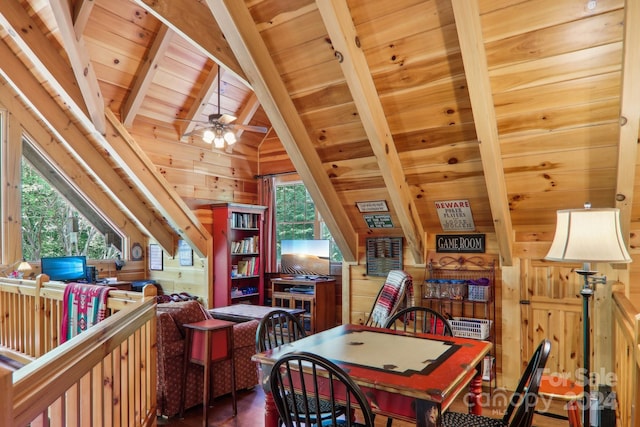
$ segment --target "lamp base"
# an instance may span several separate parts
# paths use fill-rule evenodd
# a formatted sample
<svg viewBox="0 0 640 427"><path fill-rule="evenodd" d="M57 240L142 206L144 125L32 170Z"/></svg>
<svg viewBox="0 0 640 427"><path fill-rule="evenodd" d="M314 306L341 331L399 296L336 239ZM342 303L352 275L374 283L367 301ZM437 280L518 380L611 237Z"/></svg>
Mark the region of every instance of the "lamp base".
<svg viewBox="0 0 640 427"><path fill-rule="evenodd" d="M591 381L590 362L590 328L589 305L589 299L594 293L589 283L589 278L598 272L590 270L586 263L583 270L576 270L576 273L584 277L584 285L580 292L583 298L583 345L584 381L583 390L584 394L583 399L583 427L591 427L590 418L591 398L590 385Z"/></svg>

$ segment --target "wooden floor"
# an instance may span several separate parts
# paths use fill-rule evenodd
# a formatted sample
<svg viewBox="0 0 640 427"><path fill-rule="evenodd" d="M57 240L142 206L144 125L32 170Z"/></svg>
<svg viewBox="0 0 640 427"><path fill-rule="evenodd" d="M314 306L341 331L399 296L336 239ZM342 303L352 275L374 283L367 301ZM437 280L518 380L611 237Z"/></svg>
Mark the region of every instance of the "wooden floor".
<svg viewBox="0 0 640 427"><path fill-rule="evenodd" d="M233 418L232 413L231 400L229 396L222 397L216 400L213 407L209 411L209 421L207 427L264 427L264 395L261 387L256 387L253 391L238 392L238 415ZM202 406L197 406L186 412L184 420L176 417L169 419L158 419L158 425L162 425L178 427L202 427ZM568 427L568 421L535 415L533 425L540 427ZM502 408L483 408L483 415L499 418L502 414ZM552 402L550 412L561 414L565 414L562 403ZM465 406L461 399L453 404L451 410L464 412ZM416 425L396 420L392 423L394 427L411 427ZM387 421L385 417L379 416L376 419L376 427L385 427Z"/></svg>

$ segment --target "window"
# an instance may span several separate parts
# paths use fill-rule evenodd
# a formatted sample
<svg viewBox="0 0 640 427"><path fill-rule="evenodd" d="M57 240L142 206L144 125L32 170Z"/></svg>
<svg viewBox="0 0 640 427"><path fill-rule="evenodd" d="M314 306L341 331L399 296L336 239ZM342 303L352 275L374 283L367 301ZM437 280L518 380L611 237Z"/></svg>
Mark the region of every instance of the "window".
<svg viewBox="0 0 640 427"><path fill-rule="evenodd" d="M32 261L36 261L43 257L70 255L85 255L90 259L107 259L114 258L121 253L111 242L106 242L105 235L101 232L88 220L40 174L34 165L24 156L21 167L22 189L22 252L25 259ZM27 149L25 153L31 152Z"/></svg>
<svg viewBox="0 0 640 427"><path fill-rule="evenodd" d="M305 186L301 182L282 184L276 184L276 210L276 239L277 263L280 264L281 254L281 240L299 240L326 239L330 241L331 257L331 262L342 262L342 256L329 231L315 207L314 203Z"/></svg>

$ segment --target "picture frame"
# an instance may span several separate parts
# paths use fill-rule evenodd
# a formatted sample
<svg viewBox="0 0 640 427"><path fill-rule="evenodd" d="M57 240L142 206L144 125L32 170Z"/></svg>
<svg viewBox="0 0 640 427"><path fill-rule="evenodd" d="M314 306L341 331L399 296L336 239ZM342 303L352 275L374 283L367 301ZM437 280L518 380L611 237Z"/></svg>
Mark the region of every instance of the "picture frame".
<svg viewBox="0 0 640 427"><path fill-rule="evenodd" d="M179 266L193 266L193 251L187 242L183 240L178 240L178 250Z"/></svg>
<svg viewBox="0 0 640 427"><path fill-rule="evenodd" d="M149 270L162 271L163 269L163 254L160 245L156 244L149 244Z"/></svg>

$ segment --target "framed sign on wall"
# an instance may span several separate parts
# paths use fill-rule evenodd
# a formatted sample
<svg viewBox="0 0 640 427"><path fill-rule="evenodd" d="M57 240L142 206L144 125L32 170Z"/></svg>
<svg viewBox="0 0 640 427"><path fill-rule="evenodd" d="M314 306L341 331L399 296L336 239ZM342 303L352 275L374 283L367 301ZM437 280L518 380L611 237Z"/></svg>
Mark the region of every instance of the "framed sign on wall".
<svg viewBox="0 0 640 427"><path fill-rule="evenodd" d="M193 266L193 251L187 242L183 240L178 240L178 252L179 262L180 266Z"/></svg>
<svg viewBox="0 0 640 427"><path fill-rule="evenodd" d="M159 270L159 271L163 270L163 256L161 247L157 244L149 244L149 269L152 270Z"/></svg>

